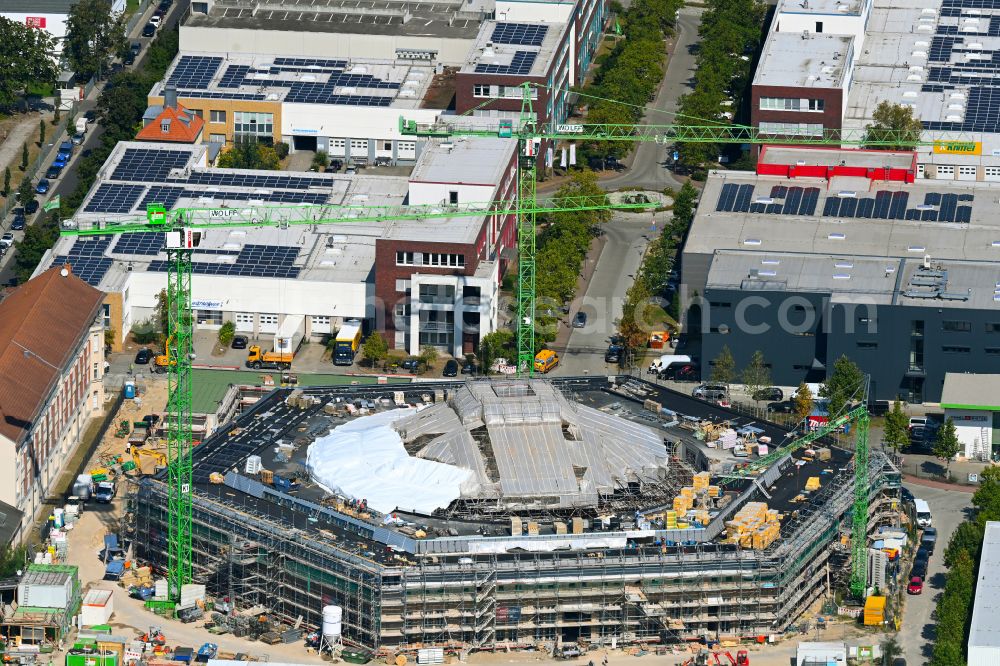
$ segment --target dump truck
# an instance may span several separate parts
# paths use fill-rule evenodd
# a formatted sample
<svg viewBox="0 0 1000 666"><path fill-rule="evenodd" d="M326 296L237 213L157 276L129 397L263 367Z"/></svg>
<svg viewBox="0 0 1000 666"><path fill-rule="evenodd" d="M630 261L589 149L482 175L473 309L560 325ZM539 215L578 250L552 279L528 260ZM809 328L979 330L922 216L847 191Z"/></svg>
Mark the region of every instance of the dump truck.
<svg viewBox="0 0 1000 666"><path fill-rule="evenodd" d="M245 366L248 368L256 370L261 369L278 369L282 370L290 368L294 355L293 353L283 353L272 351L264 353L259 345L251 345L248 350L248 355Z"/></svg>
<svg viewBox="0 0 1000 666"><path fill-rule="evenodd" d="M333 354L333 361L335 365L351 365L361 344L362 332L361 322L357 320L350 320L339 330L336 336Z"/></svg>

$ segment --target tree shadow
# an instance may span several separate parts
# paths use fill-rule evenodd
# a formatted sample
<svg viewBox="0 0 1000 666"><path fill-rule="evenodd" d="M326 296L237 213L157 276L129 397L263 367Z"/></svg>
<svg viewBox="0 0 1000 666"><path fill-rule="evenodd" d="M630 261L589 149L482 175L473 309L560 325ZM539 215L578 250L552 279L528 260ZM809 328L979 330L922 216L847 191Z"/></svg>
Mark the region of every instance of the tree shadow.
<svg viewBox="0 0 1000 666"><path fill-rule="evenodd" d="M931 460L925 460L920 465L921 472L929 475L944 476L946 472L946 467L938 462Z"/></svg>

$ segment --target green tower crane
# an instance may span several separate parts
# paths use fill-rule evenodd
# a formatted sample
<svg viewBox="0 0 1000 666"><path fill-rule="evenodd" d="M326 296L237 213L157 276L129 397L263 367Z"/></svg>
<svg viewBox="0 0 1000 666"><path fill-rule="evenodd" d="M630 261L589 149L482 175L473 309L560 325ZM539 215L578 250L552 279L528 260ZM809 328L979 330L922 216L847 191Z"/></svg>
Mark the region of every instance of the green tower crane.
<svg viewBox="0 0 1000 666"><path fill-rule="evenodd" d="M168 331L168 410L167 424L168 446L168 574L170 598L177 601L183 585L192 581L192 493L193 473L192 450L192 407L193 315L191 307L192 255L199 243L201 232L212 229L287 227L301 225L415 220L494 215L534 215L540 212L548 213L607 209L611 207L604 195L567 197L537 210L524 211L511 201L494 201L453 205L341 206L330 205L252 206L237 208L181 208L168 211L162 204L149 204L145 215L135 215L65 226L60 233L65 236L101 236L156 232L165 232L168 273L167 279ZM631 203L613 206L620 209L646 209L650 204Z"/></svg>

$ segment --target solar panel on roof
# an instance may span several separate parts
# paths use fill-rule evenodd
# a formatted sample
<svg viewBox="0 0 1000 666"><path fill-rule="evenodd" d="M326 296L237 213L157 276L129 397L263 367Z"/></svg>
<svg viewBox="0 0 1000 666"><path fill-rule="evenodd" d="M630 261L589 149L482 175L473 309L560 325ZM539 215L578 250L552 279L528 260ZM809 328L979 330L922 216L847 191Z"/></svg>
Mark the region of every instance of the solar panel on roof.
<svg viewBox="0 0 1000 666"><path fill-rule="evenodd" d="M155 182L165 180L171 169L184 167L190 158L190 153L186 151L158 150L129 148L124 153L111 177L112 180L139 182Z"/></svg>
<svg viewBox="0 0 1000 666"><path fill-rule="evenodd" d="M124 234L119 237L112 251L112 253L134 255L157 255L163 247L165 242L165 235L161 233L148 232L150 233L138 233Z"/></svg>
<svg viewBox="0 0 1000 666"><path fill-rule="evenodd" d="M800 187L789 187L782 211L785 214L797 214L802 199L803 189Z"/></svg>
<svg viewBox="0 0 1000 666"><path fill-rule="evenodd" d="M489 64L478 64L475 70L477 73L500 74L523 75L529 74L537 56L537 52L521 51L516 51L509 65Z"/></svg>
<svg viewBox="0 0 1000 666"><path fill-rule="evenodd" d="M300 250L296 247L247 244L240 250L234 263L212 263L196 261L192 263L192 273L231 276L297 278L301 269L293 265ZM166 273L168 261L156 260L150 263L149 271Z"/></svg>
<svg viewBox="0 0 1000 666"><path fill-rule="evenodd" d="M717 204L716 210L722 212L731 212L735 201L735 197L739 187L735 184L727 183L728 184L723 184Z"/></svg>
<svg viewBox="0 0 1000 666"><path fill-rule="evenodd" d="M203 89L208 86L223 61L223 57L209 56L202 56L182 55L167 82L179 88Z"/></svg>
<svg viewBox="0 0 1000 666"><path fill-rule="evenodd" d="M491 42L499 44L510 44L532 46L541 46L548 30L548 26L542 25L503 22L496 24L491 36Z"/></svg>
<svg viewBox="0 0 1000 666"><path fill-rule="evenodd" d="M144 185L130 185L114 183L102 183L93 194L84 209L87 212L112 213L126 213L130 212L144 190Z"/></svg>
<svg viewBox="0 0 1000 666"><path fill-rule="evenodd" d="M77 238L66 255L56 256L53 260L53 265L70 263L73 273L92 286L98 286L113 262L110 258L103 256L111 241L110 237L104 237Z"/></svg>
<svg viewBox="0 0 1000 666"><path fill-rule="evenodd" d="M857 211L858 200L853 198L845 198L841 200L840 209L840 216L843 217L854 218Z"/></svg>

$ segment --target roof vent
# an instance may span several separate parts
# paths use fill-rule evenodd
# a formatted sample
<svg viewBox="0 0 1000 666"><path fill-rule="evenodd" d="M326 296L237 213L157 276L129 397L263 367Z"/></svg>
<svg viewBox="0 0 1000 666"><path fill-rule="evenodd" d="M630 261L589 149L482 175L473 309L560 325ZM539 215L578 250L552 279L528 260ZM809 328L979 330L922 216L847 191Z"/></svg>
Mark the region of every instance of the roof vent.
<svg viewBox="0 0 1000 666"><path fill-rule="evenodd" d="M848 280L851 278L850 274L840 273L836 274L833 274L833 279L838 280Z"/></svg>
<svg viewBox="0 0 1000 666"><path fill-rule="evenodd" d="M743 245L756 246L760 246L762 242L760 239L752 238L748 238L743 241Z"/></svg>
<svg viewBox="0 0 1000 666"><path fill-rule="evenodd" d="M923 246L914 245L910 245L907 249L908 252L922 253L926 251L926 248Z"/></svg>
<svg viewBox="0 0 1000 666"><path fill-rule="evenodd" d="M828 235L828 240L846 240L846 234L838 232L834 232L829 234Z"/></svg>

